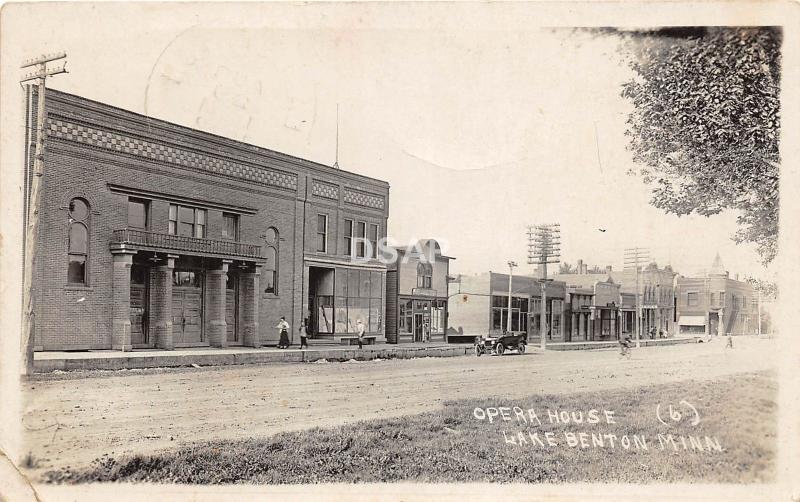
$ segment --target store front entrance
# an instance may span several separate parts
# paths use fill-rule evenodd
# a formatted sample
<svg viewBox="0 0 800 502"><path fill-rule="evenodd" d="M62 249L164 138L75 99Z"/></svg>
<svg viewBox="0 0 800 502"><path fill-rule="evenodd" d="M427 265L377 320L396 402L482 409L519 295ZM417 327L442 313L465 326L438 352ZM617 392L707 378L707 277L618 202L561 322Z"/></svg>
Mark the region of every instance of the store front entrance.
<svg viewBox="0 0 800 502"><path fill-rule="evenodd" d="M204 345L203 340L203 320L202 315L203 285L203 275L201 271L182 271L176 270L173 274L172 309L172 328L175 347Z"/></svg>
<svg viewBox="0 0 800 502"><path fill-rule="evenodd" d="M242 341L239 335L238 322L239 298L238 275L234 272L229 270L227 274L226 289L226 301L225 310L226 332L227 341L229 345L241 345Z"/></svg>
<svg viewBox="0 0 800 502"><path fill-rule="evenodd" d="M147 267L139 264L134 264L131 268L130 293L131 344L135 347L148 347L148 282L149 276Z"/></svg>

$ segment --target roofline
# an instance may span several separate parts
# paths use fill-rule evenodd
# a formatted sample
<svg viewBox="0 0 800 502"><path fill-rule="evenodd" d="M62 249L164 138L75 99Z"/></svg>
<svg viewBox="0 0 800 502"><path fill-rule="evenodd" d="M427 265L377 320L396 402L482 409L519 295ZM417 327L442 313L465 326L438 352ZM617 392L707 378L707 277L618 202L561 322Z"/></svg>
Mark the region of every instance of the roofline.
<svg viewBox="0 0 800 502"><path fill-rule="evenodd" d="M197 129L154 117L106 103L56 89L47 88L48 94L54 94L85 104L90 104L109 111L115 111L119 113L133 115L149 123L153 122L187 131L195 135L207 136L227 144L232 148L247 149L254 149L256 153L266 156L271 156L284 161L296 164L302 167L322 170L331 173L341 173L375 183L389 188L390 186L387 181L346 170L336 168L307 159L223 136L210 132Z"/></svg>

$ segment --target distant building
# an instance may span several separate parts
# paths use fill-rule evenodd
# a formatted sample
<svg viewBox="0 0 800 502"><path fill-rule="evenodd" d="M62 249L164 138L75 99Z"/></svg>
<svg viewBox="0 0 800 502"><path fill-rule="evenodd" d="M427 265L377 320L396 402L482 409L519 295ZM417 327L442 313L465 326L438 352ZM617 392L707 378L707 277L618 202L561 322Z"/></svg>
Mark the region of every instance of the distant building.
<svg viewBox="0 0 800 502"><path fill-rule="evenodd" d="M566 286L566 336L565 341L596 341L618 339L621 333L620 310L620 286L607 274L591 274L577 273L575 274L559 274L554 276L554 280L564 282ZM578 272L584 270L579 264Z"/></svg>
<svg viewBox="0 0 800 502"><path fill-rule="evenodd" d="M386 288L386 335L388 343L419 342L424 340L427 332L431 341L444 341L447 328L447 318L449 263L452 258L442 254L439 243L432 239L421 241L412 249L396 248L397 256L393 263L388 264Z"/></svg>
<svg viewBox="0 0 800 502"><path fill-rule="evenodd" d="M697 277L691 278L677 277L677 295L678 331L683 334L714 335L741 334L755 334L758 330L758 298L754 288L748 283L730 278L722 263L721 257L717 254L711 268L705 277Z"/></svg>
<svg viewBox="0 0 800 502"><path fill-rule="evenodd" d="M677 275L669 264L660 269L656 263L652 262L640 271L638 292L641 311L641 330L643 337L647 337L654 333L657 338L661 332L666 334L674 331L675 312L674 307L674 282ZM621 292L635 297L637 290L636 270L627 270L623 271L609 271L609 275L621 286ZM631 332L635 334L635 326Z"/></svg>
<svg viewBox="0 0 800 502"><path fill-rule="evenodd" d="M635 337L636 303L636 295L638 290L641 313L640 326L642 337L647 337L653 332L657 338L662 331L665 335L674 329L674 281L676 274L669 265L661 268L654 262L643 268L639 274L637 289L636 270L615 271L608 265L603 272L590 272L587 266L582 260L578 260L575 274L558 274L557 278L575 286L594 290L596 283L614 283L618 289L618 295L611 306L607 300L601 297L592 298L592 304L597 315L603 316L598 326L606 326L606 331L614 323L618 334L630 334ZM572 331L578 340L582 339L581 316L585 316L588 305L584 305L582 309L575 311L578 328L572 327ZM606 339L601 328L593 339ZM573 294L585 296L588 292L577 289ZM609 320L613 313L619 318L613 323ZM572 322L572 314L568 319Z"/></svg>
<svg viewBox="0 0 800 502"><path fill-rule="evenodd" d="M451 291L451 296L448 303L449 315L447 338L450 342L469 341L477 335L500 334L507 329L509 314L509 275L491 272L474 275L461 275ZM541 286L539 280L529 276L513 275L511 283L511 331L527 333L529 343L537 343L540 339L541 299ZM549 281L546 286L546 313L547 341L565 342L567 330L564 324L564 305L566 290L566 283L559 281Z"/></svg>

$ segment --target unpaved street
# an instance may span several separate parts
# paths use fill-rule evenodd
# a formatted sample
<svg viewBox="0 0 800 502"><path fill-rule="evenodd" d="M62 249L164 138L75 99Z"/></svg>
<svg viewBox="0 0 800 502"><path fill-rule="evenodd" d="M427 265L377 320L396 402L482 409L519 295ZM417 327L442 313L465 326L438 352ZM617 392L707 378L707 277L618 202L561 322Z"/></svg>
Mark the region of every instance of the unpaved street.
<svg viewBox="0 0 800 502"><path fill-rule="evenodd" d="M615 350L534 353L523 356L433 358L342 363L318 363L188 369L110 372L76 378L72 375L41 376L25 384L26 410L23 422L30 451L39 462L35 470L84 465L103 454L142 453L199 440L250 438L269 435L283 431L340 424L350 421L416 413L435 409L442 401L481 396L520 397L533 394L558 393L636 386L695 379L711 379L722 375L772 369L775 341L739 338L734 350L726 350L721 339L709 344L691 344L635 350L631 360L621 360Z"/></svg>

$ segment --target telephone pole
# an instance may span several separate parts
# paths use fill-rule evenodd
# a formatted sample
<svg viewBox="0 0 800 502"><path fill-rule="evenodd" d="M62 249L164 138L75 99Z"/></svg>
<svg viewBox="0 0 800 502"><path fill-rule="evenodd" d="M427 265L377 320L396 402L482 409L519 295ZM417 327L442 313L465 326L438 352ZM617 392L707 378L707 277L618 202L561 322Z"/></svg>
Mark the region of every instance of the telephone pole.
<svg viewBox="0 0 800 502"><path fill-rule="evenodd" d="M556 264L560 262L560 223L531 225L527 230L528 239L528 264L540 265L540 274L539 281L541 289L540 332L540 348L544 351L546 347L547 327L546 285L549 280L547 276L547 263Z"/></svg>
<svg viewBox="0 0 800 502"><path fill-rule="evenodd" d="M633 248L626 248L624 252L624 268L629 270L632 266L635 270L636 284L635 302L636 316L635 324L636 328L636 347L640 348L641 315L640 292L640 274L641 264L645 263L649 258L649 250L646 248L635 247Z"/></svg>
<svg viewBox="0 0 800 502"><path fill-rule="evenodd" d="M517 263L513 261L508 261L509 271L509 282L508 301L508 305L507 328L506 330L509 334L512 330L512 284L513 270L517 265Z"/></svg>
<svg viewBox="0 0 800 502"><path fill-rule="evenodd" d="M27 165L29 158L25 158L26 166L26 177L29 176L29 195L24 207L26 231L23 243L24 260L23 269L23 311L21 345L23 356L23 374L28 375L33 373L33 354L35 327L35 288L33 282L33 275L35 270L37 245L41 179L44 174L44 155L46 128L45 93L47 77L67 72L65 60L60 66L48 68L48 63L66 58L66 53L60 53L44 55L22 62L21 69L34 67L34 71L24 75L20 82L22 85L35 86L31 82L35 81L37 100L35 131L35 150L33 159L32 172L28 175ZM33 132L29 130L25 132L28 146ZM29 100L26 106L31 106Z"/></svg>

